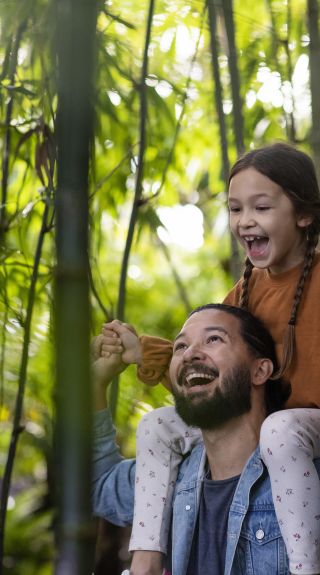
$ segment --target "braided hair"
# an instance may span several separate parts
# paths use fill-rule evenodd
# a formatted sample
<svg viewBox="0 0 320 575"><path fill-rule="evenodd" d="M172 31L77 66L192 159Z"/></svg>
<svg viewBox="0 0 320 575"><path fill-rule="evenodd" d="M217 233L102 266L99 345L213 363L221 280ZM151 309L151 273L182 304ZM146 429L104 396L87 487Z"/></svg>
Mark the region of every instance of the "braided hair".
<svg viewBox="0 0 320 575"><path fill-rule="evenodd" d="M274 377L281 377L291 364L295 349L295 328L300 303L305 284L311 270L320 232L320 193L313 161L307 154L286 143L278 143L253 150L238 159L231 170L229 181L238 173L251 167L280 186L291 202L297 215L312 216L312 222L302 231L305 235L305 252L301 274L297 284L290 315L283 343L283 355L281 365ZM240 296L239 307L248 308L249 296L249 285L253 267L251 261L247 257L243 276L242 291Z"/></svg>
<svg viewBox="0 0 320 575"><path fill-rule="evenodd" d="M245 263L245 268L243 274L243 278L242 289L240 298L239 305L241 308L248 309L249 291L249 282L252 272L253 268L253 264L251 262L249 258L246 258Z"/></svg>

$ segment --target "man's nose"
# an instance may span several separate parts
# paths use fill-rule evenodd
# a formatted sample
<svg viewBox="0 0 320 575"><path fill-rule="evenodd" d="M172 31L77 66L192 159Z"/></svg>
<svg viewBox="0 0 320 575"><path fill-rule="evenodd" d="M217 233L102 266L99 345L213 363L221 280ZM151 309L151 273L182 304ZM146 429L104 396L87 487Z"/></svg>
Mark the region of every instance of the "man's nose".
<svg viewBox="0 0 320 575"><path fill-rule="evenodd" d="M201 344L194 344L190 345L185 351L183 355L183 361L188 362L192 361L201 360L203 359L205 355L201 348Z"/></svg>

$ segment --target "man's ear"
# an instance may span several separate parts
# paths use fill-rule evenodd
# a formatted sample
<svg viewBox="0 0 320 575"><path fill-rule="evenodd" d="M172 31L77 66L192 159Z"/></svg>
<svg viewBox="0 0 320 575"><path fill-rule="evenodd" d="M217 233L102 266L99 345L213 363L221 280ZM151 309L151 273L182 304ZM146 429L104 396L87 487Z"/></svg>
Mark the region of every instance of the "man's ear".
<svg viewBox="0 0 320 575"><path fill-rule="evenodd" d="M265 383L271 376L273 372L273 364L271 360L267 358L258 358L254 360L251 373L252 377L252 383L257 386Z"/></svg>

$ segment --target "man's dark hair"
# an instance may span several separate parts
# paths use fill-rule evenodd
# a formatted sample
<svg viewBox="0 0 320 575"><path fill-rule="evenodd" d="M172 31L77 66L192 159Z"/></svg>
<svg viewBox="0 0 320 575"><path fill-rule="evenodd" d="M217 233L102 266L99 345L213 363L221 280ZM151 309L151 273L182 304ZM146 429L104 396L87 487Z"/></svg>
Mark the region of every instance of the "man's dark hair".
<svg viewBox="0 0 320 575"><path fill-rule="evenodd" d="M239 320L240 328L240 333L250 352L254 358L265 358L270 359L273 365L273 373L278 372L278 363L276 355L274 340L262 321L257 318L245 309L225 304L218 304L210 303L198 307L189 314L189 317L198 312L206 310L213 309L227 313L234 316ZM282 378L270 378L266 381L265 388L265 393L266 409L268 414L282 409L291 392L291 385Z"/></svg>

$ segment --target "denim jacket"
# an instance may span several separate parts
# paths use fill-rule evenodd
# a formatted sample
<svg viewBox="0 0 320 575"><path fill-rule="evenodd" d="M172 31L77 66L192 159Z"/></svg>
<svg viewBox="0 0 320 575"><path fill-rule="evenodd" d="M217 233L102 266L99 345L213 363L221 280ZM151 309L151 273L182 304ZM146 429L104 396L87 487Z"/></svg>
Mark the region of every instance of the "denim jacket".
<svg viewBox="0 0 320 575"><path fill-rule="evenodd" d="M288 559L274 509L269 478L260 456L259 446L249 459L240 477L229 513L225 570L224 575L289 575ZM115 432L108 409L96 413L93 465L93 514L100 516L117 525L124 526L132 523L133 513L135 461L122 459L115 441ZM174 575L186 575L193 534L197 517L206 460L205 448L201 444L196 446L181 464L174 494L172 526L172 566L167 569ZM316 460L318 472L320 468L320 460Z"/></svg>

